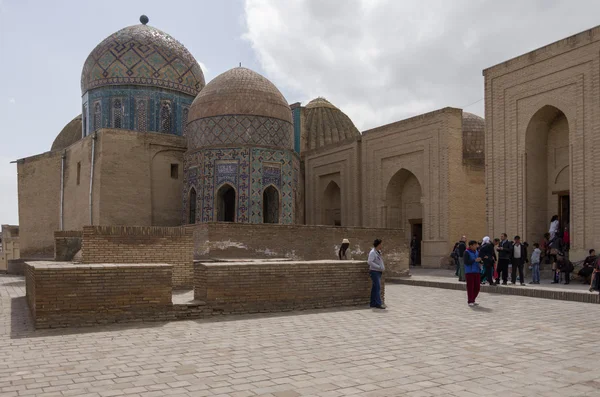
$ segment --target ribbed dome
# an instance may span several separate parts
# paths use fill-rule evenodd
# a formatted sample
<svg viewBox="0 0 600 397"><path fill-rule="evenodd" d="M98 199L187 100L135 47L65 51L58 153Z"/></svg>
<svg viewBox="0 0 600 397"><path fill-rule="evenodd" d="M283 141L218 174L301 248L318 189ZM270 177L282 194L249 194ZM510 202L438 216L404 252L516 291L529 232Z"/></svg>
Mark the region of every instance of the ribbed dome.
<svg viewBox="0 0 600 397"><path fill-rule="evenodd" d="M484 154L485 146L485 121L483 118L471 113L463 112L462 123L463 147L463 161L472 165L484 165L485 153Z"/></svg>
<svg viewBox="0 0 600 397"><path fill-rule="evenodd" d="M218 76L208 83L195 99L190 108L188 120L192 121L208 117L227 115L246 115L271 117L292 123L291 110L285 98L273 83L261 75L249 69L242 67L236 67Z"/></svg>
<svg viewBox="0 0 600 397"><path fill-rule="evenodd" d="M179 42L164 32L148 25L141 24L127 27L114 33L99 44L89 55L84 65L81 78L82 94L96 87L115 85L139 85L166 88L195 96L205 85L204 75L198 63L187 49Z"/></svg>
<svg viewBox="0 0 600 397"><path fill-rule="evenodd" d="M305 108L305 118L304 122L305 128L306 150L314 149L334 143L358 137L360 133L348 116L324 98L319 97L309 102Z"/></svg>
<svg viewBox="0 0 600 397"><path fill-rule="evenodd" d="M82 138L82 115L78 115L65 126L57 136L54 141L51 147L51 151L61 150L68 147Z"/></svg>

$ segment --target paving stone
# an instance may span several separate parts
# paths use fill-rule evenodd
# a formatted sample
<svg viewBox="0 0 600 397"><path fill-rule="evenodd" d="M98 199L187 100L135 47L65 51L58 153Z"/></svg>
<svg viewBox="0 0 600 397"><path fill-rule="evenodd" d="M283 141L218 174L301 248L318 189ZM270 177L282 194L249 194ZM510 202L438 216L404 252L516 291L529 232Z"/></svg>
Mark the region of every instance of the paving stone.
<svg viewBox="0 0 600 397"><path fill-rule="evenodd" d="M209 396L222 395L245 397L261 395L275 397L318 396L454 396L577 397L597 396L600 385L595 372L600 344L593 343L600 328L600 306L583 303L505 295L481 294L479 309L468 308L464 291L388 284L386 294L387 311L376 311L361 308L308 311L278 315L240 316L222 321L185 321L165 323L127 324L64 330L32 330L23 288L3 287L23 278L0 275L0 395L85 396Z"/></svg>

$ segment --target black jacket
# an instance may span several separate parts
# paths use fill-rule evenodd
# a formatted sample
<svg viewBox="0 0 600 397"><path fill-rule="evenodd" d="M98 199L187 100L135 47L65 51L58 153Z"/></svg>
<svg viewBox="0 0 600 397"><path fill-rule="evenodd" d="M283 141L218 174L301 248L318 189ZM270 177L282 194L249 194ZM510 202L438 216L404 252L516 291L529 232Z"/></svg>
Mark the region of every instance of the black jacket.
<svg viewBox="0 0 600 397"><path fill-rule="evenodd" d="M482 245L479 251L479 256L482 260L483 264L489 266L494 264L496 260L495 246L491 243L487 243L487 244Z"/></svg>
<svg viewBox="0 0 600 397"><path fill-rule="evenodd" d="M511 254L511 247L512 245L510 241L506 240L506 241L500 243L498 247L499 248L498 252L499 256L498 257L499 259L503 259L510 260L512 255Z"/></svg>
<svg viewBox="0 0 600 397"><path fill-rule="evenodd" d="M520 243L521 251L521 257L518 259L517 264L522 265L529 262L527 254L527 248L524 244ZM511 242L510 247L510 258L513 263L517 258L514 258L514 248L515 244Z"/></svg>

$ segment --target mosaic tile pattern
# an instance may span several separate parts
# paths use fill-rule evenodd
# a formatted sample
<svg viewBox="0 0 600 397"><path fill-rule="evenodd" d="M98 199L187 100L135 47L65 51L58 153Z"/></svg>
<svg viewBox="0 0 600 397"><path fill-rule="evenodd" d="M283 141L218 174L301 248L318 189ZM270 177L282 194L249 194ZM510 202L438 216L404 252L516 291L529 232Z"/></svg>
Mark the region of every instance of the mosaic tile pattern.
<svg viewBox="0 0 600 397"><path fill-rule="evenodd" d="M200 119L190 122L187 127L188 147L192 149L215 145L232 144L271 146L286 149L294 149L293 125L288 122L270 117L243 115L225 115Z"/></svg>
<svg viewBox="0 0 600 397"><path fill-rule="evenodd" d="M130 86L123 87L104 87L89 91L83 97L83 108L91 114L86 116L87 129L88 133L101 128L120 128L138 131L161 132L178 135L182 135L185 118L189 108L194 98L189 95L157 88ZM170 115L165 114L169 111Z"/></svg>
<svg viewBox="0 0 600 397"><path fill-rule="evenodd" d="M205 85L205 81L203 73L198 63L187 49L180 43L165 32L150 26L141 24L127 27L116 32L101 42L89 55L84 65L81 78L81 85L82 93L98 87L116 85L140 85L165 88L186 93L195 97Z"/></svg>
<svg viewBox="0 0 600 397"><path fill-rule="evenodd" d="M236 190L237 194L236 198L237 202L236 222L247 223L263 223L263 192L266 187L273 186L277 188L281 198L279 206L280 218L281 223L288 224L294 223L294 203L297 190L298 177L300 164L296 154L290 150L281 150L262 148L229 147L204 149L186 154L184 160L184 185L183 204L184 212L181 217L187 223L189 216L189 193L192 186L197 193L196 222L209 222L216 221L216 205L215 194L224 183L230 183Z"/></svg>

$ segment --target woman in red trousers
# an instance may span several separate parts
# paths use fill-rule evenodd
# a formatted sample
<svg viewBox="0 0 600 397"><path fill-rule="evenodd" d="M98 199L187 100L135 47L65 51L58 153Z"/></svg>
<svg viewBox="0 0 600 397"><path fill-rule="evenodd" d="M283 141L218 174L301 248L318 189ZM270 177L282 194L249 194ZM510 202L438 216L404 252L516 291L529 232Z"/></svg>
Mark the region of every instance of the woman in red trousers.
<svg viewBox="0 0 600 397"><path fill-rule="evenodd" d="M476 306L479 304L475 302L480 290L480 278L481 260L477 249L479 244L473 240L469 242L468 247L464 254L465 273L467 286L468 304L470 306Z"/></svg>

